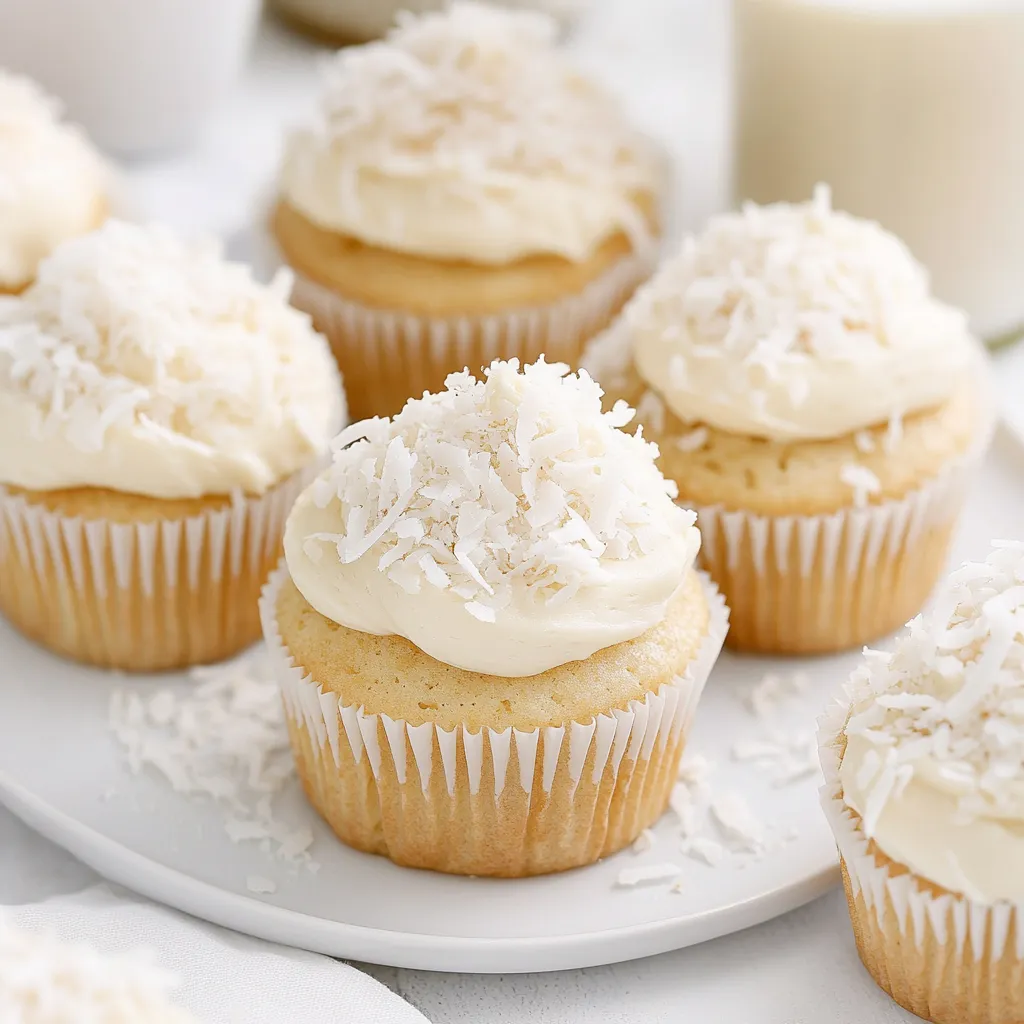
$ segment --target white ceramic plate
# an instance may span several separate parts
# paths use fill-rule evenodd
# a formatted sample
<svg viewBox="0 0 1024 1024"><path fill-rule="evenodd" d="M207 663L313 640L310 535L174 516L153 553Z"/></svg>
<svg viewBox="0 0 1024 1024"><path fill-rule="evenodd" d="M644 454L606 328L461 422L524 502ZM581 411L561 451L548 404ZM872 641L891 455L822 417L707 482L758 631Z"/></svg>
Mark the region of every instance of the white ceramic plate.
<svg viewBox="0 0 1024 1024"><path fill-rule="evenodd" d="M194 915L256 936L345 958L427 970L503 973L568 969L631 959L686 946L757 924L815 898L837 881L834 849L818 806L816 777L778 788L769 774L730 760L734 743L762 736L766 727L747 708L743 697L766 671L805 670L813 679L807 695L784 703L774 724L783 731L807 730L857 655L794 662L724 656L711 679L690 746L718 763L712 788L740 790L774 838L790 840L758 861L736 856L714 868L686 858L679 850L678 824L671 813L657 826L655 846L641 855L628 851L595 866L552 877L511 881L458 878L400 868L382 859L351 851L334 840L292 785L279 801L280 818L311 824L316 836L311 853L321 866L317 874L276 861L254 845L233 845L225 834L221 812L208 803L176 795L157 776L129 774L106 722L110 691L125 679L69 665L24 642L4 626L0 636L0 797L16 814L108 878ZM1024 457L1003 436L971 501L954 558L983 557L992 538L1023 534ZM632 889L615 887L621 869L665 862L680 864L681 892L671 893L668 882ZM278 885L274 895L255 898L245 886L249 874L270 878Z"/></svg>

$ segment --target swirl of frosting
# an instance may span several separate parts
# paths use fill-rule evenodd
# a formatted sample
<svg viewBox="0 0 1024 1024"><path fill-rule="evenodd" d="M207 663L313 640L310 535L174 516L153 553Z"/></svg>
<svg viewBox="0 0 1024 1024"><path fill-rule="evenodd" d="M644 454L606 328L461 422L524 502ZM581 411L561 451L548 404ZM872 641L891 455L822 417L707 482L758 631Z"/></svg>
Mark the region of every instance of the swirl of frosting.
<svg viewBox="0 0 1024 1024"><path fill-rule="evenodd" d="M286 526L285 551L291 578L310 605L330 620L364 633L404 636L434 659L467 670L508 677L534 675L636 637L659 623L693 562L700 544L694 514L673 504L675 489L655 468L656 446L620 430L634 414L623 402L602 414L600 389L586 374L568 375L567 366L540 362L523 369L516 360L492 363L481 382L465 372L449 376L445 392L410 401L393 420L374 419L353 425L334 441L334 463L300 497Z"/></svg>
<svg viewBox="0 0 1024 1024"><path fill-rule="evenodd" d="M246 266L224 262L216 243L187 243L166 229L110 221L98 231L61 244L41 265L35 283L20 296L0 299L0 482L34 490L95 487L160 498L186 498L241 491L257 495L327 453L330 439L344 423L344 403L336 366L325 340L312 329L308 318L287 304L291 284L287 272L267 288L257 283Z"/></svg>
<svg viewBox="0 0 1024 1024"><path fill-rule="evenodd" d="M32 81L0 71L0 291L18 291L32 280L38 264L59 242L95 228L105 213L108 171L98 154L78 130L59 121L59 106L39 90Z"/></svg>
<svg viewBox="0 0 1024 1024"><path fill-rule="evenodd" d="M977 353L963 314L931 298L927 275L899 240L873 223L832 211L828 189L820 186L812 202L800 205L746 206L742 212L715 217L701 236L687 239L680 255L666 265L638 294L625 314L636 366L642 376L684 422L702 422L726 432L783 441L833 439L944 402Z"/></svg>
<svg viewBox="0 0 1024 1024"><path fill-rule="evenodd" d="M846 748L839 771L845 802L862 817L862 829L889 857L937 885L987 905L1000 900L1024 901L1024 719L1024 543L998 543L984 564L966 564L953 574L930 616L915 618L891 655L871 651L852 679L853 710L845 728Z"/></svg>
<svg viewBox="0 0 1024 1024"><path fill-rule="evenodd" d="M647 207L662 189L663 167L650 141L629 127L613 98L573 69L555 44L556 22L548 15L462 2L444 12L404 17L384 41L341 51L326 73L319 123L290 137L281 173L281 191L287 202L319 227L351 236L369 245L432 258L502 265L530 255L553 254L581 262L614 233L625 232L639 243L650 237Z"/></svg>

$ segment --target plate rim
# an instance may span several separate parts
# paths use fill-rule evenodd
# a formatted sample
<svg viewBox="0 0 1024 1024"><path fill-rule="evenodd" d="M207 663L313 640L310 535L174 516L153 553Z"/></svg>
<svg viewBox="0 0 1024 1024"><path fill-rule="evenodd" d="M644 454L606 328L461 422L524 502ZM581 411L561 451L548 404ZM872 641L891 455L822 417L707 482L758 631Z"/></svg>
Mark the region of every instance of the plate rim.
<svg viewBox="0 0 1024 1024"><path fill-rule="evenodd" d="M749 898L687 916L594 931L548 937L473 938L394 931L330 920L275 906L198 879L137 852L68 815L0 771L0 803L37 832L64 849L110 882L219 926L279 944L339 958L390 967L450 973L502 974L539 973L594 967L635 960L692 946L753 927L803 906L837 887L840 881L838 858L813 873Z"/></svg>

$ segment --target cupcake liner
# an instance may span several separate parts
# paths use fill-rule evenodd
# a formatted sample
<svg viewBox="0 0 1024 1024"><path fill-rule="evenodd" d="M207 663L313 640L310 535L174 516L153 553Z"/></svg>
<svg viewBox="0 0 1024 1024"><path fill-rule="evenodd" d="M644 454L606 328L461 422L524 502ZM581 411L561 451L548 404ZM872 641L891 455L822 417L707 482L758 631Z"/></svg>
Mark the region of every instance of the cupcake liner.
<svg viewBox="0 0 1024 1024"><path fill-rule="evenodd" d="M269 579L260 602L265 637L282 691L297 765L309 799L342 840L358 849L386 855L399 864L462 874L515 877L546 873L589 863L623 848L664 812L701 693L722 646L728 626L728 610L713 583L702 577L711 615L708 633L688 672L639 700L591 719L542 728L472 731L464 726L448 730L430 723L415 725L342 703L295 663L282 641L276 623L277 596L288 571L283 565Z"/></svg>
<svg viewBox="0 0 1024 1024"><path fill-rule="evenodd" d="M844 803L840 775L844 731L852 703L849 699L835 703L822 718L819 727L819 749L825 781L820 799L836 840L850 913L860 957L878 985L905 1009L937 1024L1017 1024L1024 1019L1024 906L1007 901L986 905L935 886L887 858L862 832L860 816Z"/></svg>
<svg viewBox="0 0 1024 1024"><path fill-rule="evenodd" d="M514 309L491 315L444 318L423 317L361 305L296 272L291 303L311 315L316 327L327 336L343 373L354 419L397 413L408 398L442 390L447 375L467 368L475 374L496 359L518 358L528 364L544 355L548 362L564 362L576 368L587 340L604 329L656 267L657 247L654 243L624 258L580 292L549 305Z"/></svg>
<svg viewBox="0 0 1024 1024"><path fill-rule="evenodd" d="M941 574L969 484L979 466L992 432L986 427L978 444L965 456L952 462L942 473L900 500L813 516L766 516L714 506L696 507L702 539L701 561L728 599L731 614L729 647L768 653L820 653L856 647L895 630L919 612Z"/></svg>
<svg viewBox="0 0 1024 1024"><path fill-rule="evenodd" d="M234 496L230 505L210 508L187 518L125 522L67 516L32 501L29 496L0 488L0 610L23 634L62 655L92 664L134 671L155 671L220 660L256 641L260 633L257 601L262 584L279 559L286 515L311 474L299 473L259 497Z"/></svg>

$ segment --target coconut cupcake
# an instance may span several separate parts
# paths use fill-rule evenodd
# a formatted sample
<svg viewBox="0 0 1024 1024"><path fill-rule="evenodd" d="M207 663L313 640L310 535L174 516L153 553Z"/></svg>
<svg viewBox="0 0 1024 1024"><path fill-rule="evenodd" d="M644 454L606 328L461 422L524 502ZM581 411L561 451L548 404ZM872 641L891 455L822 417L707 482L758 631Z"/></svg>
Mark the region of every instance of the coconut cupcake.
<svg viewBox="0 0 1024 1024"><path fill-rule="evenodd" d="M340 53L327 71L318 125L294 134L288 141L271 228L276 247L298 275L292 302L309 312L330 340L349 386L353 417L397 412L408 398L441 388L448 373L468 368L475 373L495 358L548 359L576 363L584 343L605 326L652 267L656 248L658 199L664 184L664 165L650 142L628 124L613 99L575 70L555 44L555 21L544 15L455 2L447 12L405 17L385 41Z"/></svg>
<svg viewBox="0 0 1024 1024"><path fill-rule="evenodd" d="M59 107L30 80L0 71L0 293L18 293L32 281L38 264L60 242L95 229L106 218L108 207L109 174L101 158L78 130L59 121Z"/></svg>
<svg viewBox="0 0 1024 1024"><path fill-rule="evenodd" d="M846 698L821 721L821 754L826 780L822 799L838 845L859 955L879 985L908 1010L938 1024L1015 1024L1024 1019L1024 624L1024 543L998 543L984 564L966 564L953 574L930 615L912 621L890 655L869 651L848 685Z"/></svg>
<svg viewBox="0 0 1024 1024"><path fill-rule="evenodd" d="M744 650L787 653L827 652L857 646L897 628L920 609L943 569L967 481L990 440L992 417L984 386L988 371L962 314L931 298L926 274L897 239L876 225L831 210L826 188L810 204L755 207L717 218L638 293L620 324L594 345L585 362L613 398L636 404L648 434L661 448L660 468L679 485L681 501L699 513L703 563L722 589L731 609L730 644Z"/></svg>
<svg viewBox="0 0 1024 1024"><path fill-rule="evenodd" d="M0 299L0 609L25 635L64 655L100 665L142 672L226 658L259 637L258 591L279 556L284 520L293 500L318 467L343 419L343 396L329 348L303 315L287 305L288 279L264 289L245 267L224 262L215 245L185 243L166 230L111 221L97 232L63 244L41 264L36 282L20 296Z"/></svg>
<svg viewBox="0 0 1024 1024"><path fill-rule="evenodd" d="M466 372L450 376L444 392L411 401L396 418L355 424L336 439L334 462L299 499L286 524L286 564L270 581L262 599L264 631L281 680L299 772L310 800L345 843L406 865L471 875L524 876L584 865L624 847L664 812L699 695L724 637L727 616L721 598L691 567L700 544L694 515L672 503L673 487L656 471L654 446L618 430L632 415L624 406L602 415L599 388L585 375L567 375L567 367L540 362L520 372L515 360L494 363L479 382Z"/></svg>

